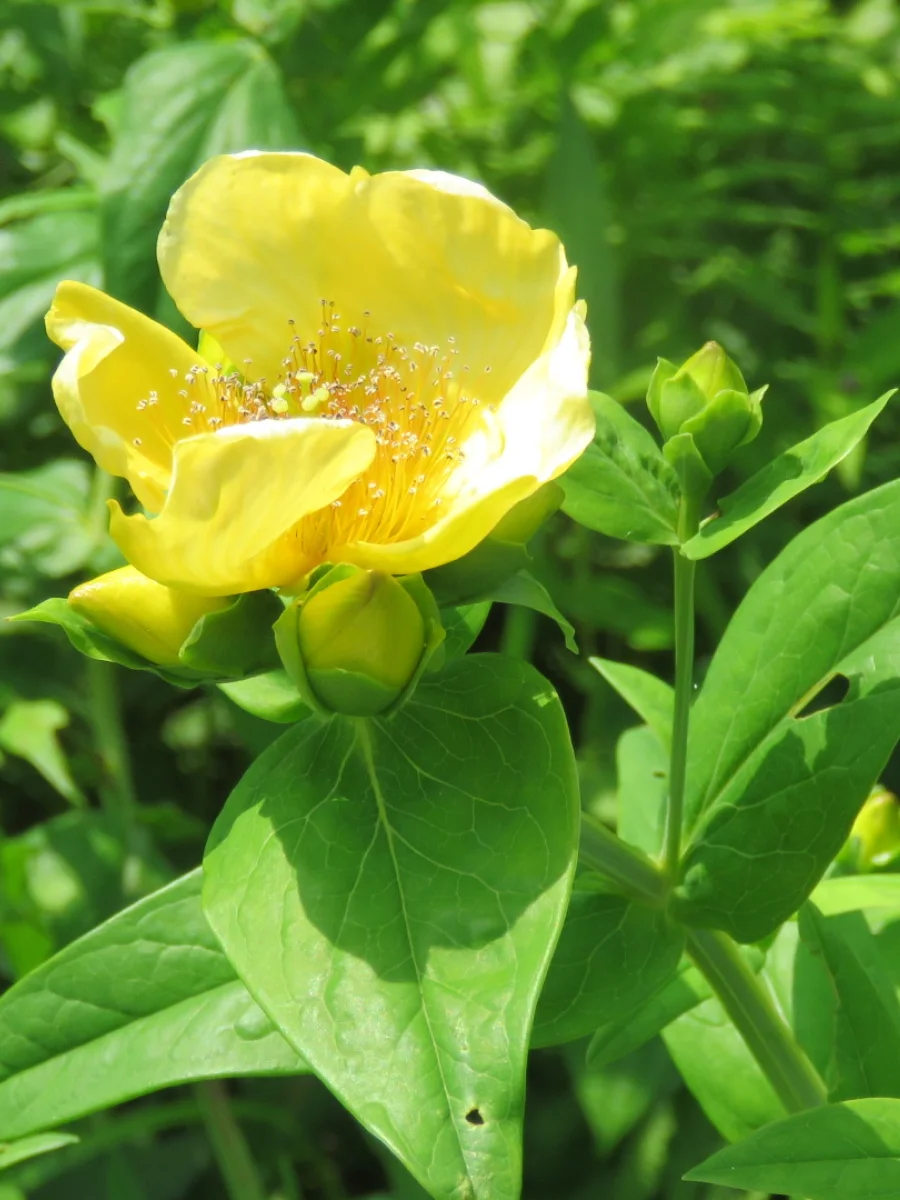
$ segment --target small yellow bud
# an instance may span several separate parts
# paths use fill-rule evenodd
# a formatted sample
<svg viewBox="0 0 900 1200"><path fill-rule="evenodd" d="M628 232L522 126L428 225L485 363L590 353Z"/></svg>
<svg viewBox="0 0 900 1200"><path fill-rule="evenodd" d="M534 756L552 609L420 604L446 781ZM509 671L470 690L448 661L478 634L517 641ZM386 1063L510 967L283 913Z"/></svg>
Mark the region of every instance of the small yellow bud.
<svg viewBox="0 0 900 1200"><path fill-rule="evenodd" d="M153 663L163 666L174 666L179 663L178 652L196 624L206 614L227 607L231 602L231 598L199 596L166 587L144 576L130 565L102 575L78 586L69 594L68 603L77 612L88 619L95 627Z"/></svg>

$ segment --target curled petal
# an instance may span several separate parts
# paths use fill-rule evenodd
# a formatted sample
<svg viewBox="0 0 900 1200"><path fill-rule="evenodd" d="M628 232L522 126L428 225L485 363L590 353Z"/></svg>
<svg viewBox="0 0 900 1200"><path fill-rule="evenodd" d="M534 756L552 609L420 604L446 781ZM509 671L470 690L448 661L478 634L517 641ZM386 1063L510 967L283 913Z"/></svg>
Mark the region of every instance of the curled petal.
<svg viewBox="0 0 900 1200"><path fill-rule="evenodd" d="M393 573L410 573L427 570L451 562L472 550L514 506L546 482L559 476L586 448L594 434L595 422L586 394L590 347L581 304L572 309L559 341L532 364L494 412L464 444L464 457L439 519L416 536L389 544L354 542L333 549L330 558Z"/></svg>
<svg viewBox="0 0 900 1200"><path fill-rule="evenodd" d="M191 437L175 445L172 485L159 516L150 520L140 514L128 517L111 501L111 534L128 560L143 574L168 586L212 597L292 584L314 564L306 562L296 527L303 517L330 504L367 468L376 450L373 432L356 422L298 418L290 420L265 420Z"/></svg>
<svg viewBox="0 0 900 1200"><path fill-rule="evenodd" d="M356 324L393 337L398 345L455 346L481 399L499 401L539 353L559 337L559 312L571 303L572 282L558 238L547 230L534 230L482 187L441 172L390 172L371 177L359 167L348 175L313 156L287 153L250 154L213 158L175 194L158 244L162 276L178 307L192 323L210 332L237 363L246 362L249 376L275 378L291 337L290 319L303 339L315 338L323 320L322 301L333 301L343 328Z"/></svg>
<svg viewBox="0 0 900 1200"><path fill-rule="evenodd" d="M67 281L59 285L46 321L48 334L66 353L53 378L53 391L60 413L81 446L109 473L127 478L140 502L153 512L162 506L172 469L172 443L179 435L179 423L187 408L180 394L186 373L200 363L197 353L164 327L100 291L82 283Z"/></svg>

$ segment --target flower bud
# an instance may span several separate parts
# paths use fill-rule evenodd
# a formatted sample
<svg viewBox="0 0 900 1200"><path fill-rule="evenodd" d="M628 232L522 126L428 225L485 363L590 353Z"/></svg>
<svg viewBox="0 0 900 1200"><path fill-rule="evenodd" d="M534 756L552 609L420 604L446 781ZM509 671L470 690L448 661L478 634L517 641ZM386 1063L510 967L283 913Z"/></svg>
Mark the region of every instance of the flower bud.
<svg viewBox="0 0 900 1200"><path fill-rule="evenodd" d="M313 585L309 592L286 611L276 627L276 638L285 666L297 684L321 710L352 716L371 716L385 711L403 695L418 676L426 657L444 637L432 599L418 576L400 580L388 575L345 565L332 568Z"/></svg>
<svg viewBox="0 0 900 1200"><path fill-rule="evenodd" d="M129 565L100 576L78 586L69 594L68 603L73 610L86 618L93 626L151 662L161 666L178 666L180 649L196 625L207 614L227 608L232 598L200 596L167 587L148 578Z"/></svg>
<svg viewBox="0 0 900 1200"><path fill-rule="evenodd" d="M749 393L740 370L719 345L711 340L679 368L664 359L659 360L649 385L646 403L667 444L682 435L690 435L697 454L712 478L723 469L736 449L754 439L762 425L761 401L766 388ZM678 456L681 461L687 461L683 448Z"/></svg>
<svg viewBox="0 0 900 1200"><path fill-rule="evenodd" d="M849 842L857 871L869 872L888 867L900 858L900 804L897 797L879 785L874 788L857 817L851 831Z"/></svg>

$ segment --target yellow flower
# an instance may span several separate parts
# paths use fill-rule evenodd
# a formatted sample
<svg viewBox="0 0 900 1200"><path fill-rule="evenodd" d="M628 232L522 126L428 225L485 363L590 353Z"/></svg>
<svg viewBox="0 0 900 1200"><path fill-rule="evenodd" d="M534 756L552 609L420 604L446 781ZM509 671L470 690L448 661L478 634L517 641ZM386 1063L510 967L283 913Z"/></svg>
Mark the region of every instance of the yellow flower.
<svg viewBox="0 0 900 1200"><path fill-rule="evenodd" d="M112 501L111 534L130 563L165 586L211 595L296 585L320 562L344 562L394 574L419 572L459 558L481 541L513 506L566 469L591 439L594 421L585 395L589 347L582 306L574 301L575 274L554 234L532 229L479 185L439 172L346 173L305 153L249 154L213 158L175 194L158 243L162 278L183 315L202 332L198 352L160 325L91 287L70 281L60 285L46 323L51 337L67 352L53 380L57 405L78 441L104 469L126 478L150 516L126 514Z"/></svg>

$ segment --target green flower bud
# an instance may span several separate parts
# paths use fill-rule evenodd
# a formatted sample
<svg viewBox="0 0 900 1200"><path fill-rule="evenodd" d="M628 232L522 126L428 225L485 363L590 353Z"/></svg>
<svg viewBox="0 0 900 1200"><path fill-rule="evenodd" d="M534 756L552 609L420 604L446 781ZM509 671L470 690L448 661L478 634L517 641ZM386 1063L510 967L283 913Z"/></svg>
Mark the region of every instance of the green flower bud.
<svg viewBox="0 0 900 1200"><path fill-rule="evenodd" d="M78 586L69 594L68 603L73 610L88 619L93 626L152 663L164 666L178 666L181 647L199 621L208 614L226 608L232 598L199 596L166 587L144 576L132 567L127 566L107 573Z"/></svg>
<svg viewBox="0 0 900 1200"><path fill-rule="evenodd" d="M751 394L738 367L717 343L709 342L679 368L661 358L651 379L647 396L648 407L666 442L688 434L711 479L725 467L735 450L751 441L759 432L762 422L761 401L766 389L761 388Z"/></svg>
<svg viewBox="0 0 900 1200"><path fill-rule="evenodd" d="M316 581L310 590L287 610L276 626L276 641L287 671L310 703L320 711L352 716L372 716L386 711L406 694L443 637L437 610L420 577L397 579L384 573L340 565L330 569Z"/></svg>

